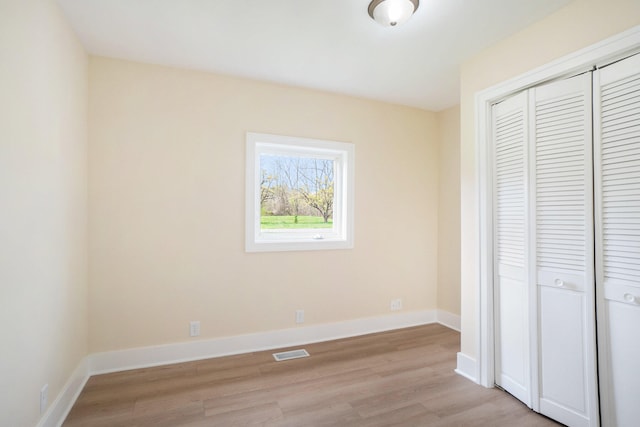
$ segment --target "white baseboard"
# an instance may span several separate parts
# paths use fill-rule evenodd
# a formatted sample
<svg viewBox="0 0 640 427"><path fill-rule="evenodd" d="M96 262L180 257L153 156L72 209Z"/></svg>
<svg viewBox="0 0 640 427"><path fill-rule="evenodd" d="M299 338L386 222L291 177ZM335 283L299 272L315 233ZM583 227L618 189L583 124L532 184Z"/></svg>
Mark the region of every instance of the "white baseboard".
<svg viewBox="0 0 640 427"><path fill-rule="evenodd" d="M437 322L451 329L455 330L459 332L461 331L461 319L460 315L458 315L442 310L437 310Z"/></svg>
<svg viewBox="0 0 640 427"><path fill-rule="evenodd" d="M90 376L93 375L205 359L266 350L270 350L338 339L434 323L438 323L455 330L460 331L460 316L441 310L424 310L419 311L294 328L212 339L136 348L92 354L84 358L73 373L56 399L43 416L37 427L58 427L62 424ZM458 367L457 372L474 381L475 371L475 361L458 352ZM462 365L461 360L465 361L462 373L458 372Z"/></svg>
<svg viewBox="0 0 640 427"><path fill-rule="evenodd" d="M478 384L477 375L477 363L475 359L464 354L458 351L457 356L457 367L455 370L456 373Z"/></svg>
<svg viewBox="0 0 640 427"><path fill-rule="evenodd" d="M227 337L187 342L90 354L90 374L98 374L198 360L295 346L350 337L432 323L437 322L437 314L435 310L426 310L406 313L359 319L340 322Z"/></svg>
<svg viewBox="0 0 640 427"><path fill-rule="evenodd" d="M36 427L57 427L61 426L72 407L73 406L89 378L89 357L87 356L81 360L79 364L69 378L56 398L49 407L40 420Z"/></svg>

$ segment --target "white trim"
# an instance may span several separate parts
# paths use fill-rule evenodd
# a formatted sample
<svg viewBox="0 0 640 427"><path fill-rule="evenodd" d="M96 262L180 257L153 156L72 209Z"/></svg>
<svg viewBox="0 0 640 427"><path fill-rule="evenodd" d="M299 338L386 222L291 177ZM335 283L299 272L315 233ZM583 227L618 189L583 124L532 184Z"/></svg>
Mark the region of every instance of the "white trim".
<svg viewBox="0 0 640 427"><path fill-rule="evenodd" d="M601 64L625 57L640 47L640 24L622 33L580 50L519 76L479 92L475 95L476 120L475 124L477 169L476 190L478 197L477 215L478 221L476 257L478 261L478 272L479 283L476 299L476 348L478 375L478 382L485 387L492 387L494 383L493 326L492 262L493 254L491 223L491 171L489 166L488 135L492 104L514 93L544 82L571 75Z"/></svg>
<svg viewBox="0 0 640 427"><path fill-rule="evenodd" d="M463 353L459 352L457 354L457 367L455 370L456 373L474 382L478 383L477 370L477 363L475 359Z"/></svg>
<svg viewBox="0 0 640 427"><path fill-rule="evenodd" d="M89 357L85 357L80 362L65 384L53 403L49 407L40 420L36 427L57 427L61 426L81 392L89 378Z"/></svg>
<svg viewBox="0 0 640 427"><path fill-rule="evenodd" d="M462 331L461 330L461 319L460 315L454 314L450 312L443 310L438 309L436 312L437 322L444 326L445 326L458 332Z"/></svg>
<svg viewBox="0 0 640 427"><path fill-rule="evenodd" d="M295 346L339 339L436 323L457 331L460 329L460 316L441 310L423 310L418 311L302 327L197 341L136 348L92 354L82 359L53 403L45 413L36 427L57 427L61 426L91 375L95 375L170 364ZM476 361L458 352L458 373L475 382Z"/></svg>
<svg viewBox="0 0 640 427"><path fill-rule="evenodd" d="M481 285L475 288L477 305L476 338L477 370L476 378L478 383L486 387L493 387L494 381L494 330L493 326L494 300L493 286L488 285L493 282L494 275L493 260L493 218L492 213L493 197L493 173L489 166L493 163L489 149L486 145L490 142L491 124L491 105L489 101L482 98L480 92L476 97L476 139L481 142L476 142L477 174L476 181L478 185L478 238L479 244L476 249L477 269L477 275ZM492 362L488 365L482 363L489 360Z"/></svg>
<svg viewBox="0 0 640 427"><path fill-rule="evenodd" d="M352 249L354 244L354 210L355 146L351 143L247 132L246 137L245 230L245 252L252 252L319 250L340 249ZM307 229L261 231L261 213L259 204L260 182L261 177L260 158L261 154L295 157L315 158L334 161L334 177L333 228L313 230Z"/></svg>
<svg viewBox="0 0 640 427"><path fill-rule="evenodd" d="M344 338L434 323L437 317L435 310L426 310L406 313L367 318L295 328L204 340L97 353L90 356L90 370L92 375L184 362L295 346Z"/></svg>

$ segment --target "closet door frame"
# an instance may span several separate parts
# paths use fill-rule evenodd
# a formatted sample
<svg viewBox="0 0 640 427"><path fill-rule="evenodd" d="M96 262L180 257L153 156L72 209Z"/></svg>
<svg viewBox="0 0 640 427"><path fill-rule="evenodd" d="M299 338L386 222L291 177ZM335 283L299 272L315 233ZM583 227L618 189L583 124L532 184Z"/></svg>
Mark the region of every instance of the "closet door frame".
<svg viewBox="0 0 640 427"><path fill-rule="evenodd" d="M542 83L579 74L592 68L596 65L611 62L640 51L640 25L629 30L548 64L518 77L477 93L475 101L476 111L476 133L477 183L476 192L478 199L477 211L478 227L476 236L478 244L475 258L478 266L479 290L476 302L475 336L476 340L475 365L475 372L469 372L468 362L464 357L457 370L479 384L489 388L494 387L495 382L494 321L494 301L493 282L494 278L493 211L493 174L490 166L492 162L490 153L492 124L492 105L511 95Z"/></svg>

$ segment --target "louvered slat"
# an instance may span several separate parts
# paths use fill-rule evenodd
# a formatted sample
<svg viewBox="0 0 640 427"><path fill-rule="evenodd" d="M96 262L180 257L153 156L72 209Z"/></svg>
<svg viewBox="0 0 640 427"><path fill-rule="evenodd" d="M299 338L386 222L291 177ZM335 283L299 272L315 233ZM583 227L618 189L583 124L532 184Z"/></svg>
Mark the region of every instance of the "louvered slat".
<svg viewBox="0 0 640 427"><path fill-rule="evenodd" d="M521 109L496 117L495 130L496 198L496 207L497 249L498 263L523 268L525 263L524 254L525 237L524 233L525 225L524 211L525 203L524 170L524 113Z"/></svg>
<svg viewBox="0 0 640 427"><path fill-rule="evenodd" d="M601 90L602 128L601 156L602 208L602 227L604 235L603 256L603 271L605 279L615 279L639 283L640 279L640 73L628 78L604 85Z"/></svg>
<svg viewBox="0 0 640 427"><path fill-rule="evenodd" d="M583 272L585 268L585 170L585 155L584 151L585 137L585 100L583 94L569 94L536 103L535 113L536 157L536 227L537 231L536 256L538 268L559 271Z"/></svg>

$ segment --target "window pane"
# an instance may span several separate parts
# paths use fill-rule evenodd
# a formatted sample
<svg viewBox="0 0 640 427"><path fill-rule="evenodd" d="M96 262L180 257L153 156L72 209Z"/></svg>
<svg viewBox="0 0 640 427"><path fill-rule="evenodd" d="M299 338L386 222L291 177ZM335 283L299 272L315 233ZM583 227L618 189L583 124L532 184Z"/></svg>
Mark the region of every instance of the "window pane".
<svg viewBox="0 0 640 427"><path fill-rule="evenodd" d="M260 183L261 231L333 229L334 190L334 160L328 159L267 154L262 153L260 157Z"/></svg>

